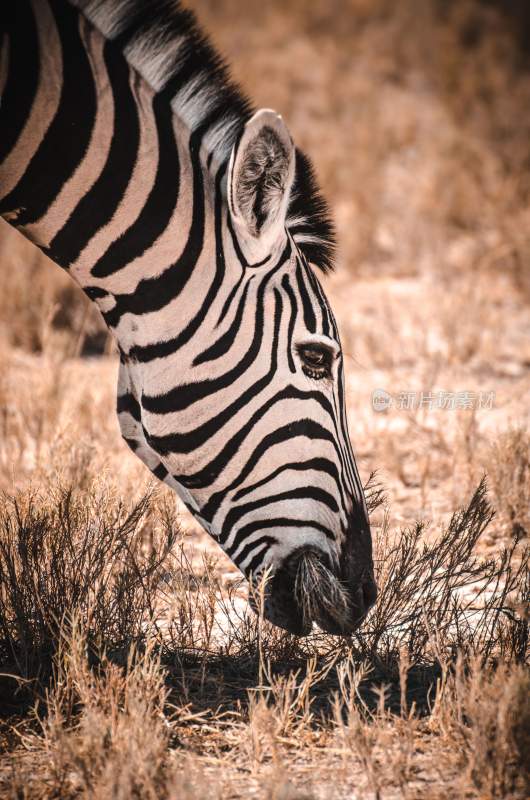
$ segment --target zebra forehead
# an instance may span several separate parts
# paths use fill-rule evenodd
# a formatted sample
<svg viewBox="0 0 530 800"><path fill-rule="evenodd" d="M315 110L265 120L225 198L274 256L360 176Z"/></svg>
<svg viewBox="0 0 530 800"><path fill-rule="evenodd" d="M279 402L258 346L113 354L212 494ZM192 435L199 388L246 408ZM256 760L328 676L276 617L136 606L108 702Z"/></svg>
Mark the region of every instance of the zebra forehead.
<svg viewBox="0 0 530 800"><path fill-rule="evenodd" d="M70 0L95 26L106 39L114 40L129 63L155 92L166 92L174 112L192 132L208 120L208 128L203 137L203 144L211 155L210 163L218 165L226 162L243 126L253 113L253 108L241 89L232 82L224 62L197 25L194 15L179 2L164 0ZM286 224L295 242L308 261L325 272L333 269L335 253L335 234L327 204L319 189L310 160L297 148L295 176L288 207Z"/></svg>

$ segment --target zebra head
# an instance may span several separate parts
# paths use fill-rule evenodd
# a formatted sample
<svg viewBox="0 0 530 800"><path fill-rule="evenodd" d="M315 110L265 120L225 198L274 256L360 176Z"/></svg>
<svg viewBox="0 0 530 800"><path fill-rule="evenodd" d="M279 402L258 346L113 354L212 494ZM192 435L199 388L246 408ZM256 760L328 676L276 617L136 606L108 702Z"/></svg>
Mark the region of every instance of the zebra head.
<svg viewBox="0 0 530 800"><path fill-rule="evenodd" d="M247 123L232 149L228 164L216 174L217 204L210 260L215 258L221 274L214 304L209 307L187 358L180 359L178 387L164 395L142 396L143 416L149 444L161 457L189 508L255 586L265 572L269 577L264 598L264 616L273 623L296 633L308 632L313 621L330 633L351 633L359 624L376 598L367 510L347 431L342 351L336 323L324 293L299 244L309 235L289 215L295 183L297 152L282 118L270 110L260 110Z"/></svg>

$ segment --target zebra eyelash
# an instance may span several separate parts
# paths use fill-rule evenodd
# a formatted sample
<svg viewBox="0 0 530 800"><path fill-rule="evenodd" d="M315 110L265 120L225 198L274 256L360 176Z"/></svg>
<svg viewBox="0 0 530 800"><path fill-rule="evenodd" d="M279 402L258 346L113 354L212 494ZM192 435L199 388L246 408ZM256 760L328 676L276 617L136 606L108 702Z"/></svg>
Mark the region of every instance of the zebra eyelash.
<svg viewBox="0 0 530 800"><path fill-rule="evenodd" d="M305 375L315 380L321 380L328 376L322 373L318 373L313 371L308 368L303 366L302 369Z"/></svg>
<svg viewBox="0 0 530 800"><path fill-rule="evenodd" d="M332 378L332 366L334 358L334 354L332 350L324 344L315 342L310 342L296 345L296 351L302 364L302 370L307 377L316 380L328 379Z"/></svg>

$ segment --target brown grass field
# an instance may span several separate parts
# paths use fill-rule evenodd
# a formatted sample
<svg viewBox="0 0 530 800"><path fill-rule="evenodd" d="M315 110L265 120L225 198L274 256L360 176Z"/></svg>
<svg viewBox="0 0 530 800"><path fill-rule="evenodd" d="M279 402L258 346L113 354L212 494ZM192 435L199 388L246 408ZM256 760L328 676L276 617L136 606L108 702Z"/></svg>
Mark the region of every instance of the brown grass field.
<svg viewBox="0 0 530 800"><path fill-rule="evenodd" d="M299 144L311 155L336 219L340 245L337 269L324 283L340 324L346 357L350 430L362 477L368 485L380 598L361 631L349 640L317 633L300 640L262 623L248 610L246 586L227 558L122 443L114 413L117 357L96 312L64 274L4 223L0 234L0 798L140 798L256 798L288 800L467 798L525 800L530 794L530 676L528 662L530 483L530 25L524 3L451 0L268 0L195 0L196 12L254 102L282 112ZM378 412L371 400L376 389L390 407Z"/></svg>

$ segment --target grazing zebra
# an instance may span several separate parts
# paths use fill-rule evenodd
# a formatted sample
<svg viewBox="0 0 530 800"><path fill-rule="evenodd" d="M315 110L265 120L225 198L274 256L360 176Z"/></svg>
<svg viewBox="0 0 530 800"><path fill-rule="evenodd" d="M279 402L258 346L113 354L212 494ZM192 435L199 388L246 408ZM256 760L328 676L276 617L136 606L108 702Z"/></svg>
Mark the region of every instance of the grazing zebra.
<svg viewBox="0 0 530 800"><path fill-rule="evenodd" d="M295 147L283 119L270 109L253 112L189 12L170 0L17 0L3 16L0 67L0 213L72 276L98 308L116 340L120 355L117 409L123 439L154 474L172 488L243 573L256 582L267 568L264 614L272 623L298 634L307 633L314 621L327 632L352 633L364 618L376 595L366 506L347 431L342 358L336 322L310 263L324 271L331 268L335 241L326 206L316 186L309 160Z"/></svg>

